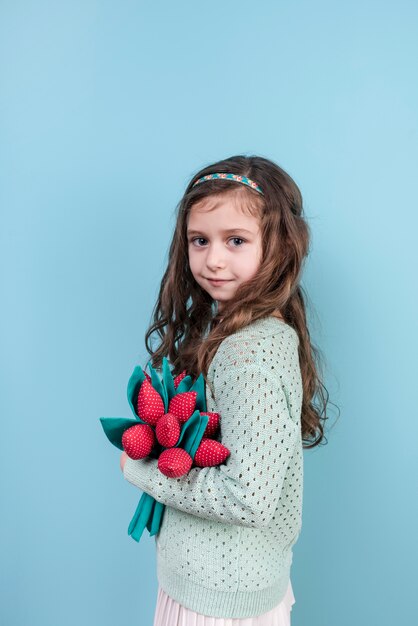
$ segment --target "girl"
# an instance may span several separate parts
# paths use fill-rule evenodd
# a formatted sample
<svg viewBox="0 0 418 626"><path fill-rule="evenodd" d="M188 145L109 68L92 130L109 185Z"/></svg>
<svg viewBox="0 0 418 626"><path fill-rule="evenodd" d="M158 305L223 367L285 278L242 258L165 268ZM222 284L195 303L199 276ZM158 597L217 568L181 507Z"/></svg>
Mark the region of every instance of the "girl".
<svg viewBox="0 0 418 626"><path fill-rule="evenodd" d="M319 410L312 405L312 398L321 387L305 317L305 305L300 280L303 261L308 253L309 229L302 215L302 196L296 184L284 170L268 159L256 156L235 156L206 167L192 178L178 207L177 222L152 324L144 339L154 367L161 368L163 355L168 357L175 377L185 369L194 379L202 372L206 381L207 411L220 413L219 439L231 452L224 464L210 467L194 467L185 475L174 480L161 474L153 457L134 461L123 452L120 465L127 480L166 506L156 542L159 589L153 626L289 626L291 608L295 600L290 580L292 549L300 534L302 523L303 447L316 447L324 437ZM155 330L162 340L154 352L148 342Z"/></svg>

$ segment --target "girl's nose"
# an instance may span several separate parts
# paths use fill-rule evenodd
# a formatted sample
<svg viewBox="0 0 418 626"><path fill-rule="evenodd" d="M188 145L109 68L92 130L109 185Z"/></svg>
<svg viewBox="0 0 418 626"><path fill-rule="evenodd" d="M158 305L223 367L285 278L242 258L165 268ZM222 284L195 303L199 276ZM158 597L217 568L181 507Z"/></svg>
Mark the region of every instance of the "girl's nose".
<svg viewBox="0 0 418 626"><path fill-rule="evenodd" d="M224 267L225 263L225 256L224 251L221 246L211 245L210 250L209 248L206 257L206 263L209 269L213 269L219 267Z"/></svg>

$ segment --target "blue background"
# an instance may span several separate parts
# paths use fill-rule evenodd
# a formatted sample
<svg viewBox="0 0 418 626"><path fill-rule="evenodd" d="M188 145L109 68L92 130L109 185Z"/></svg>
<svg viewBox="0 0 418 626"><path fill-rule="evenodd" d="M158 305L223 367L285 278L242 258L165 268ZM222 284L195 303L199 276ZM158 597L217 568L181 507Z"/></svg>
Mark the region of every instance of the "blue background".
<svg viewBox="0 0 418 626"><path fill-rule="evenodd" d="M154 540L146 533L138 545L126 531L141 494L121 475L118 451L105 440L98 416L130 416L125 387L135 365L146 361L144 338L167 259L176 206L191 176L208 163L238 153L266 155L286 169L300 186L313 239L302 283L309 295L311 337L325 357L325 384L336 407L329 405L328 446L305 451L303 530L294 550L292 626L331 626L411 624L416 615L417 512L416 293L417 241L417 4L413 2L264 2L232 1L192 2L74 1L0 2L0 98L1 410L0 621L7 626L77 626L152 625L157 589Z"/></svg>

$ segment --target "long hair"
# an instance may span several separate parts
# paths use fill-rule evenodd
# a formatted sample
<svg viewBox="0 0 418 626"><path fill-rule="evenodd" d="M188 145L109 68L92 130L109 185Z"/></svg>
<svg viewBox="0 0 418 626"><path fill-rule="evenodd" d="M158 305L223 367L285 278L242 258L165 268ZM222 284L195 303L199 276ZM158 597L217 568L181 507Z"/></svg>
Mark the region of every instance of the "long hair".
<svg viewBox="0 0 418 626"><path fill-rule="evenodd" d="M298 186L286 172L271 160L258 156L246 156L238 155L206 166L192 177L176 209L176 222L167 265L153 312L153 322L146 332L145 342L153 367L160 369L164 355L172 366L172 375L176 376L185 370L195 379L201 372L206 379L209 366L220 344L226 337L258 319L266 317L279 310L285 322L295 329L299 338L299 358L303 388L301 427L304 448L312 448L320 444L324 437L323 421L327 420L326 409L328 393L320 378L320 352L311 342L306 316L305 295L300 283L304 260L309 252L310 231L303 215L302 196ZM187 230L188 220L192 206L210 196L220 196L224 194L235 196L243 211L259 218L263 246L261 263L256 275L242 284L233 297L225 303L221 318L216 310L216 302L195 280L189 268ZM257 182L262 188L263 196L249 186L226 179L213 179L192 187L201 176L215 172L232 173L245 176ZM161 340L155 351L149 342L155 331ZM317 407L313 402L316 397L320 399Z"/></svg>

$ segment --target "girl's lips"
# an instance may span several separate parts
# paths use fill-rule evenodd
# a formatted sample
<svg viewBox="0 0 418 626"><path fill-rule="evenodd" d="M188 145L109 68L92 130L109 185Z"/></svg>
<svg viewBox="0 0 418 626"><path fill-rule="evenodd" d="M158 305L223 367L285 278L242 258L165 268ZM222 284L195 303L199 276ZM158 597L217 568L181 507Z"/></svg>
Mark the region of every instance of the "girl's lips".
<svg viewBox="0 0 418 626"><path fill-rule="evenodd" d="M208 278L207 280L212 283L215 284L221 284L227 282L229 282L229 280L221 279L212 279Z"/></svg>

